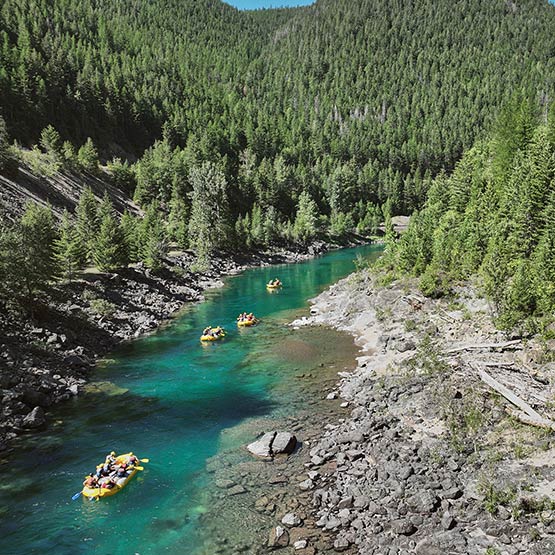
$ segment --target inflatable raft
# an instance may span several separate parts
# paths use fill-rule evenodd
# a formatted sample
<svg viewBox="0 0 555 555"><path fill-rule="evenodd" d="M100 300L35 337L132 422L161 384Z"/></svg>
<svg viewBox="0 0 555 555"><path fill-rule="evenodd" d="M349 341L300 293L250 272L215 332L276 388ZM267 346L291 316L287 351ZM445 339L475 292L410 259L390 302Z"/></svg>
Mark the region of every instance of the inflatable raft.
<svg viewBox="0 0 555 555"><path fill-rule="evenodd" d="M205 342L216 341L224 338L226 335L225 331L222 331L220 334L216 335L209 334L205 335L202 335L200 338L201 342Z"/></svg>
<svg viewBox="0 0 555 555"><path fill-rule="evenodd" d="M237 322L237 325L241 327L245 327L252 326L258 323L258 320L255 318L251 320L241 320Z"/></svg>
<svg viewBox="0 0 555 555"><path fill-rule="evenodd" d="M92 498L101 498L114 495L123 489L140 469L135 466L129 470L126 477L122 478L114 478L116 484L111 488L95 487L91 488L86 486L83 488L82 493L85 497ZM131 453L116 456L116 465L125 463L129 460ZM103 464L97 465L97 469L103 466Z"/></svg>

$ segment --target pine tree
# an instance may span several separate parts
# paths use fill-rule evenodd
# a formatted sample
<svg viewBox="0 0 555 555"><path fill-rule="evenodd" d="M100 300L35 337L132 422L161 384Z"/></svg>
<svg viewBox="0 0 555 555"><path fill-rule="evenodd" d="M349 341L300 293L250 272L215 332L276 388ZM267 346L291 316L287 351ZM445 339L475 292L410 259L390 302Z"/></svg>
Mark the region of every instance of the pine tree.
<svg viewBox="0 0 555 555"><path fill-rule="evenodd" d="M91 173L95 173L98 171L99 161L98 153L96 148L90 136L82 147L78 150L78 162L82 169Z"/></svg>
<svg viewBox="0 0 555 555"><path fill-rule="evenodd" d="M56 129L51 125L50 125L42 130L40 138L40 145L44 150L48 154L52 156L56 159L60 159L62 156L62 143L60 135Z"/></svg>
<svg viewBox="0 0 555 555"><path fill-rule="evenodd" d="M306 243L313 239L316 235L317 231L318 209L316 203L313 201L308 192L304 191L299 196L297 212L293 229L294 236L298 240Z"/></svg>
<svg viewBox="0 0 555 555"><path fill-rule="evenodd" d="M136 233L139 259L145 263L145 265L154 271L159 271L162 267L164 258L167 253L167 239L165 229L160 217L160 213L159 204L155 201L147 207L143 220L137 227Z"/></svg>
<svg viewBox="0 0 555 555"><path fill-rule="evenodd" d="M168 217L168 232L169 238L177 243L180 247L185 248L189 245L188 244L189 208L184 198L179 193L175 187L174 189L170 203L170 211Z"/></svg>
<svg viewBox="0 0 555 555"><path fill-rule="evenodd" d="M75 223L71 220L68 212L64 211L59 229L59 235L54 245L54 251L58 264L61 275L66 279L72 280L76 271L80 268L81 256L81 249L80 240Z"/></svg>
<svg viewBox="0 0 555 555"><path fill-rule="evenodd" d="M191 168L189 179L192 186L192 198L191 215L189 223L189 242L196 251L198 260L202 264L206 264L211 253L217 248L225 245L229 234L228 219L228 208L226 190L227 183L223 173L213 162L206 162L200 166Z"/></svg>
<svg viewBox="0 0 555 555"><path fill-rule="evenodd" d="M77 233L79 240L80 247L79 264L84 265L93 260L92 256L95 238L99 230L99 221L97 211L97 202L91 188L86 186L81 194L76 210L76 223Z"/></svg>
<svg viewBox="0 0 555 555"><path fill-rule="evenodd" d="M54 243L57 236L53 213L50 207L43 207L35 203L29 203L21 219L20 227L23 255L21 274L28 296L32 297L37 290L44 289L50 280L55 276L57 268L54 252Z"/></svg>
<svg viewBox="0 0 555 555"><path fill-rule="evenodd" d="M95 238L93 248L93 260L98 269L102 271L110 271L118 268L127 265L128 259L125 247L125 238L124 233L118 222L114 213L114 209L109 197L106 193L98 210L100 225L98 234Z"/></svg>
<svg viewBox="0 0 555 555"><path fill-rule="evenodd" d="M71 170L75 168L78 162L77 158L77 154L74 145L69 141L65 141L62 145L61 151L61 155L62 163L64 167Z"/></svg>
<svg viewBox="0 0 555 555"><path fill-rule="evenodd" d="M125 245L126 257L132 263L139 261L138 233L137 229L139 226L139 219L131 214L127 211L125 211L122 216L120 222L120 226L122 230Z"/></svg>
<svg viewBox="0 0 555 555"><path fill-rule="evenodd" d="M551 193L550 201L544 212L544 232L532 256L532 273L535 279L535 286L537 290L537 297L538 307L542 315L552 315L555 310L555 193Z"/></svg>

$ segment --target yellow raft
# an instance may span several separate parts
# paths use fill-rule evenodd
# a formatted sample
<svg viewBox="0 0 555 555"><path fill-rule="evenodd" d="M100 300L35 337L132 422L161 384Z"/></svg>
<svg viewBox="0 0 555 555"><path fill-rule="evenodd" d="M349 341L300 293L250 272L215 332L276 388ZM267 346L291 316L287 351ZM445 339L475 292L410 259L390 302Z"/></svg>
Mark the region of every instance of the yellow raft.
<svg viewBox="0 0 555 555"><path fill-rule="evenodd" d="M104 488L100 487L90 488L86 486L83 488L82 493L85 497L92 498L101 498L114 495L123 489L140 469L135 466L131 470L127 476L123 479L118 480L116 484L113 488ZM130 453L117 456L115 464L127 463L132 453ZM101 464L97 465L97 469L105 465ZM145 462L148 459L144 459Z"/></svg>
<svg viewBox="0 0 555 555"><path fill-rule="evenodd" d="M270 284L269 283L266 285L267 289L272 290L276 290L281 288L282 286L282 284L281 283L276 285Z"/></svg>
<svg viewBox="0 0 555 555"><path fill-rule="evenodd" d="M252 326L258 323L258 320L255 318L251 319L253 320L239 320L237 323L237 325L241 327L245 327Z"/></svg>
<svg viewBox="0 0 555 555"><path fill-rule="evenodd" d="M225 337L226 334L224 330L223 332L215 336L210 334L208 335L202 335L200 338L201 342L216 341L221 339Z"/></svg>

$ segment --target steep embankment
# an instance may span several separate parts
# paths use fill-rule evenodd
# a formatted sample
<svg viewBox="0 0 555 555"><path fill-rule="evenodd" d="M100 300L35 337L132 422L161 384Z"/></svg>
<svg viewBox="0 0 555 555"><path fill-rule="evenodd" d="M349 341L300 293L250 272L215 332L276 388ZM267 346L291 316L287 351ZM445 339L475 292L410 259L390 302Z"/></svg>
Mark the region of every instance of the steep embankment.
<svg viewBox="0 0 555 555"><path fill-rule="evenodd" d="M552 341L509 339L493 326L488 306L470 287L459 287L452 299L433 301L422 296L411 280L384 287L366 273L357 273L339 283L315 299L311 314L293 325L329 325L352 332L363 351L356 372L343 377L336 395L352 410L349 418L328 426L319 442L310 448L309 487L314 489L313 514L322 530L336 532L335 550L356 553L416 553L420 555L550 553L555 547L554 479L555 471L552 433L544 428L522 424L532 419L534 408L545 417L555 416L551 402L555 372ZM498 387L503 384L519 397L524 413L483 382L481 377Z"/></svg>

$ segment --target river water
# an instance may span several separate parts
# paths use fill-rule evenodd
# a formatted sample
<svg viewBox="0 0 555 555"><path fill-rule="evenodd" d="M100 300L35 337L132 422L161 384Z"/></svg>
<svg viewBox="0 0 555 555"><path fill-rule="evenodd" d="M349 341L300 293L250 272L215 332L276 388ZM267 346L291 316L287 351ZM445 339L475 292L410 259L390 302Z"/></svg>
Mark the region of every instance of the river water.
<svg viewBox="0 0 555 555"><path fill-rule="evenodd" d="M80 554L123 555L193 554L209 552L210 534L220 533L205 525L213 505L205 493L214 488L214 476L207 471L207 462L224 453L245 457L243 445L255 439L260 418L287 418L317 402L319 375L329 380L346 360L352 360L356 352L351 338L331 330L313 329L293 330L284 324L308 309L306 301L353 270L356 255L374 259L380 252L376 246L336 251L303 263L248 270L226 280L223 288L208 292L206 301L187 308L178 318L157 333L122 346L96 370L88 393L52 412L48 431L23 440L15 453L0 462L0 554ZM151 460L123 491L113 497L94 502L82 497L71 502L85 475L110 451L131 452ZM205 325L221 325L230 331L223 341L203 346L198 339ZM238 331L234 320L241 311L253 312L262 320L259 326ZM285 287L276 293L266 291L265 282L278 275ZM226 503L225 498L210 522L225 521Z"/></svg>

